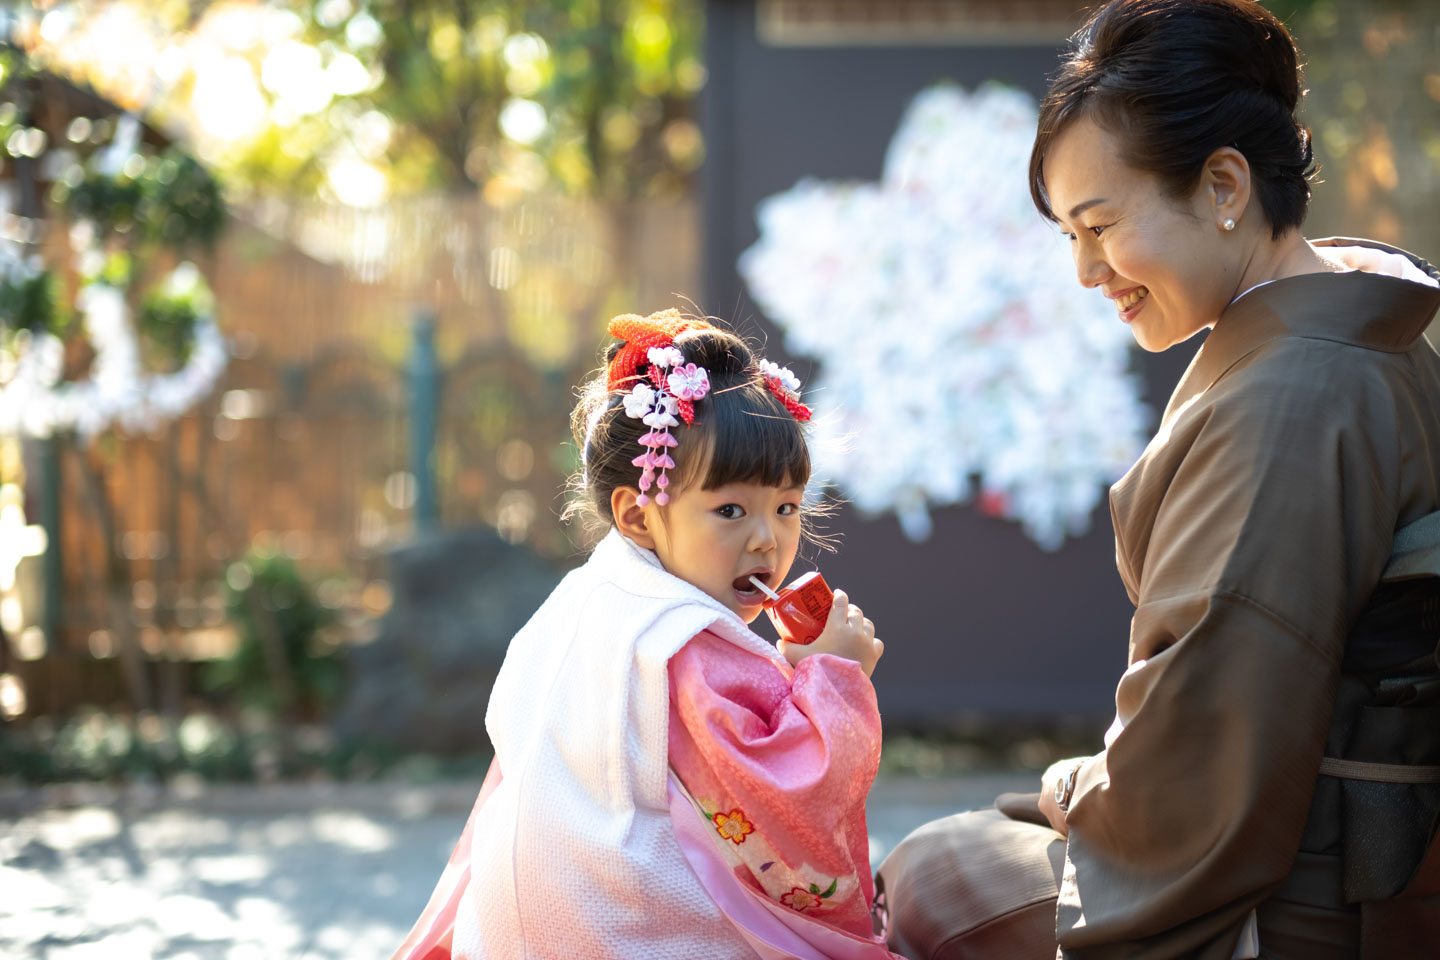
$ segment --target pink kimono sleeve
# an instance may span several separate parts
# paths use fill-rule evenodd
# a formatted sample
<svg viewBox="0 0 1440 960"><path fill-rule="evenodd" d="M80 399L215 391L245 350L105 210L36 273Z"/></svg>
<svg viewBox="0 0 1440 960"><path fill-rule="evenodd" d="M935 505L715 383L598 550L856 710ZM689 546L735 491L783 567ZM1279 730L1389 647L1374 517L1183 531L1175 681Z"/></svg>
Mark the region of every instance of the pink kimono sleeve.
<svg viewBox="0 0 1440 960"><path fill-rule="evenodd" d="M784 908L859 940L874 942L870 910L873 894L864 803L878 767L881 727L873 687L857 663L828 655L807 657L796 668L758 656L705 631L692 640L668 662L671 691L669 760L737 880Z"/></svg>
<svg viewBox="0 0 1440 960"><path fill-rule="evenodd" d="M503 779L496 759L491 764L469 818L429 901L407 936L392 956L392 960L450 960L454 922L461 898L469 882L471 839L476 816L490 795Z"/></svg>

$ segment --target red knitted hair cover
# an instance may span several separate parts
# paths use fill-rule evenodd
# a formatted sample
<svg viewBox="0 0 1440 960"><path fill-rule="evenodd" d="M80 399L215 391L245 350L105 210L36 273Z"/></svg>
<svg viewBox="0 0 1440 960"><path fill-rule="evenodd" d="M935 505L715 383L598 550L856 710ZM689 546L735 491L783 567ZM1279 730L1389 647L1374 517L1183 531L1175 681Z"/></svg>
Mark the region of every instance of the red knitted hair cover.
<svg viewBox="0 0 1440 960"><path fill-rule="evenodd" d="M692 330L715 329L710 323L702 319L682 316L675 307L644 317L634 314L619 315L609 322L607 329L609 335L625 343L609 363L607 375L607 389L611 391L629 389L633 382L644 377L638 371L648 365L648 350L654 347L670 346L680 333Z"/></svg>

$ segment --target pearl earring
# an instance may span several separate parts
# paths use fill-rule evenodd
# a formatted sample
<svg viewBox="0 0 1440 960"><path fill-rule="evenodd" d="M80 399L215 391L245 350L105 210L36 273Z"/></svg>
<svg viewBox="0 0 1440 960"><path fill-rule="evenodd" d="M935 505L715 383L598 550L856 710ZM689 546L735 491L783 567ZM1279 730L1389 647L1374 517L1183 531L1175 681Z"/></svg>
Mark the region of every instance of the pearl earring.
<svg viewBox="0 0 1440 960"><path fill-rule="evenodd" d="M1236 221L1231 218L1226 218L1221 225L1225 231L1232 231L1236 226Z"/></svg>

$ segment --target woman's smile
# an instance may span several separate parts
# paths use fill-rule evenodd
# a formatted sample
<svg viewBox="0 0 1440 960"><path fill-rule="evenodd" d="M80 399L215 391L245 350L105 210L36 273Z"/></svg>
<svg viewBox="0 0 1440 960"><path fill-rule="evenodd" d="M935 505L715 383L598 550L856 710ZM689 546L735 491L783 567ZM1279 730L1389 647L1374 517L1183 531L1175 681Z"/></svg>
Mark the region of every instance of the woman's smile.
<svg viewBox="0 0 1440 960"><path fill-rule="evenodd" d="M1120 292L1118 295L1110 295L1122 321L1128 324L1132 322L1148 302L1149 290L1143 286L1136 286Z"/></svg>

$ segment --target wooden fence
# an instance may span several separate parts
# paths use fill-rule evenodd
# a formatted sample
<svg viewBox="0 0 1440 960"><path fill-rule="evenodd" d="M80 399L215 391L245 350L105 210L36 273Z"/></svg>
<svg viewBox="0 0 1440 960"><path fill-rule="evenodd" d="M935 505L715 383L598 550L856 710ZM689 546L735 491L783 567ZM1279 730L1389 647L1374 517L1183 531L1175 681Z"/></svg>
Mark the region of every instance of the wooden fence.
<svg viewBox="0 0 1440 960"><path fill-rule="evenodd" d="M64 442L26 444L32 492L45 454L57 455L63 579L55 635L18 645L31 714L64 712L78 703L113 703L125 692L113 659L133 637L144 654L141 682L151 706L178 713L193 694L186 663L224 653L235 641L224 614L226 572L250 551L288 556L320 585L321 601L337 608L353 640L390 602L381 556L413 533L417 492L410 434L416 318L432 315L439 376L432 463L441 525L491 524L506 538L560 559L573 554L572 536L557 522L563 481L576 464L567 421L575 384L596 362L605 320L613 313L677 305L698 286L698 224L693 203L610 206L545 199L496 210L479 201L427 197L368 212L320 205L256 210L232 229L206 268L217 295L219 320L236 354L213 395L187 415L146 435L103 437L87 450ZM29 626L41 621L33 589L25 615Z"/></svg>

